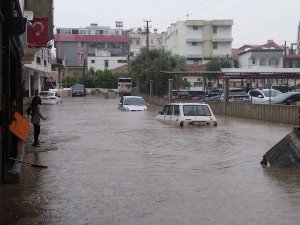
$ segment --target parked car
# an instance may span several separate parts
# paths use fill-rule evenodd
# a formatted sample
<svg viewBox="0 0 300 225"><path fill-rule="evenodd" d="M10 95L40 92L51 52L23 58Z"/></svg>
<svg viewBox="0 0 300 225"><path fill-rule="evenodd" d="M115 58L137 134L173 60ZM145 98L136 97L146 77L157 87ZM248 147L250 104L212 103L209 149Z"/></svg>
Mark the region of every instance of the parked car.
<svg viewBox="0 0 300 225"><path fill-rule="evenodd" d="M261 104L266 102L264 101L268 101L270 100L274 97L283 93L278 90L274 89L253 89L248 92L248 93L250 97L250 102L257 104Z"/></svg>
<svg viewBox="0 0 300 225"><path fill-rule="evenodd" d="M234 87L236 88L229 88L229 102L242 102L249 103L250 101L248 93L242 88L238 88ZM224 101L224 92L219 96L211 96L213 97L206 99L209 101Z"/></svg>
<svg viewBox="0 0 300 225"><path fill-rule="evenodd" d="M75 84L72 88L72 97L79 96L86 96L86 90L83 84Z"/></svg>
<svg viewBox="0 0 300 225"><path fill-rule="evenodd" d="M206 92L202 91L198 91L182 90L173 90L173 98L177 100L200 100L204 101L206 94Z"/></svg>
<svg viewBox="0 0 300 225"><path fill-rule="evenodd" d="M138 96L123 96L120 101L119 106L118 104L118 109L124 111L146 111L147 109L147 105L145 101L142 97Z"/></svg>
<svg viewBox="0 0 300 225"><path fill-rule="evenodd" d="M52 91L41 91L38 96L41 97L42 101L42 104L55 104L62 103L62 99L58 92Z"/></svg>
<svg viewBox="0 0 300 225"><path fill-rule="evenodd" d="M169 123L169 124L181 127L194 127L192 126L206 127L211 126L209 127L217 126L217 120L208 104L200 103L170 103L165 106L164 109L154 118L162 122Z"/></svg>
<svg viewBox="0 0 300 225"><path fill-rule="evenodd" d="M287 85L272 85L272 89L275 89L281 91L283 93L288 92L292 89Z"/></svg>
<svg viewBox="0 0 300 225"><path fill-rule="evenodd" d="M300 105L300 92L286 92L272 98L271 101L265 101L264 104L275 104L292 105Z"/></svg>

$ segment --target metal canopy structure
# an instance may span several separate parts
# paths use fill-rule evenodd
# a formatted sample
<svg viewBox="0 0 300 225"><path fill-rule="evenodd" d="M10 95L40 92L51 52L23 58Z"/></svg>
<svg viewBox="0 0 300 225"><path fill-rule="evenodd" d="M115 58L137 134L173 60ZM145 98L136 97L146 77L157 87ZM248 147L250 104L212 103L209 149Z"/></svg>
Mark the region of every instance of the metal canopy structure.
<svg viewBox="0 0 300 225"><path fill-rule="evenodd" d="M300 79L300 68L260 68L254 69L232 68L225 68L220 71L162 71L160 72L164 74L175 75L202 76L203 77L212 76L221 78L236 79Z"/></svg>
<svg viewBox="0 0 300 225"><path fill-rule="evenodd" d="M224 78L235 79L300 79L300 68L262 68L252 69L232 68L223 68L222 71L224 75Z"/></svg>

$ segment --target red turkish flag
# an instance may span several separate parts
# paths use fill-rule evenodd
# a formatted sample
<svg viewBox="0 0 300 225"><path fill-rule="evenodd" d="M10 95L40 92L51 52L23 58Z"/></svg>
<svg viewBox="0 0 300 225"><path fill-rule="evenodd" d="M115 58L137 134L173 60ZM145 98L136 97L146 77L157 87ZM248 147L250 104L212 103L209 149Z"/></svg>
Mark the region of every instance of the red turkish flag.
<svg viewBox="0 0 300 225"><path fill-rule="evenodd" d="M29 47L43 47L47 46L48 40L48 18L40 18L34 17L33 20L29 21L32 25L33 26L29 26L27 30L27 40Z"/></svg>

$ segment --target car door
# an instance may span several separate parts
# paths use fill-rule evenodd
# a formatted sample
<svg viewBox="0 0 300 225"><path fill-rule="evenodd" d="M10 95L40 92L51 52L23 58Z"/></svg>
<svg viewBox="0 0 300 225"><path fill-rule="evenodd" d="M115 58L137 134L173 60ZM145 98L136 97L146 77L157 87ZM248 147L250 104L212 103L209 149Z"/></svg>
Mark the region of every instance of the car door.
<svg viewBox="0 0 300 225"><path fill-rule="evenodd" d="M249 92L250 100L251 101L253 102L251 103L258 103L263 101L263 93L261 93L261 91L256 90L252 90Z"/></svg>
<svg viewBox="0 0 300 225"><path fill-rule="evenodd" d="M171 118L171 122L176 125L176 124L180 123L180 106L178 105L173 105L172 113L173 113L172 117Z"/></svg>
<svg viewBox="0 0 300 225"><path fill-rule="evenodd" d="M166 105L163 110L158 116L157 119L159 119L161 121L169 123L171 120L172 119L173 107L172 105Z"/></svg>

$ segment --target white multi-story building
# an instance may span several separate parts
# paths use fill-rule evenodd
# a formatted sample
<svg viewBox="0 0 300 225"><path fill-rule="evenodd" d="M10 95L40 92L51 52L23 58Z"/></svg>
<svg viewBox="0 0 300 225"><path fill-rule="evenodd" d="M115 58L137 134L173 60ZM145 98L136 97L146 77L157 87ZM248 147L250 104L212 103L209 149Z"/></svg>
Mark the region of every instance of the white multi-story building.
<svg viewBox="0 0 300 225"><path fill-rule="evenodd" d="M51 50L48 48L40 48L40 50L35 53L33 61L29 64L24 64L23 71L23 84L26 92L26 96L30 97L36 95L42 90L43 90L47 81L51 80Z"/></svg>
<svg viewBox="0 0 300 225"><path fill-rule="evenodd" d="M141 48L146 48L147 46L147 33L145 32L131 32L129 33L130 43L130 50L131 56L135 56L140 52ZM149 49L160 49L161 47L161 33L158 33L157 30L154 30L154 33L149 33L148 35Z"/></svg>
<svg viewBox="0 0 300 225"><path fill-rule="evenodd" d="M87 58L87 66L88 70L93 69L94 71L101 70L106 70L104 69L111 70L127 64L127 59L126 57L118 56L113 57L111 56L92 56Z"/></svg>
<svg viewBox="0 0 300 225"><path fill-rule="evenodd" d="M189 20L185 21L179 21L169 27L166 32L162 32L162 45L165 49L170 51L174 54L185 56L187 60L187 64L204 64L211 59L217 57L231 57L231 51L233 38L232 37L232 30L233 20L213 20L209 21L203 20Z"/></svg>
<svg viewBox="0 0 300 225"><path fill-rule="evenodd" d="M267 68L265 67L274 68L282 68L283 66L284 52L284 48L278 45L272 40L268 40L266 44L260 45L245 45L243 46L238 49L239 53L238 56L239 68Z"/></svg>

